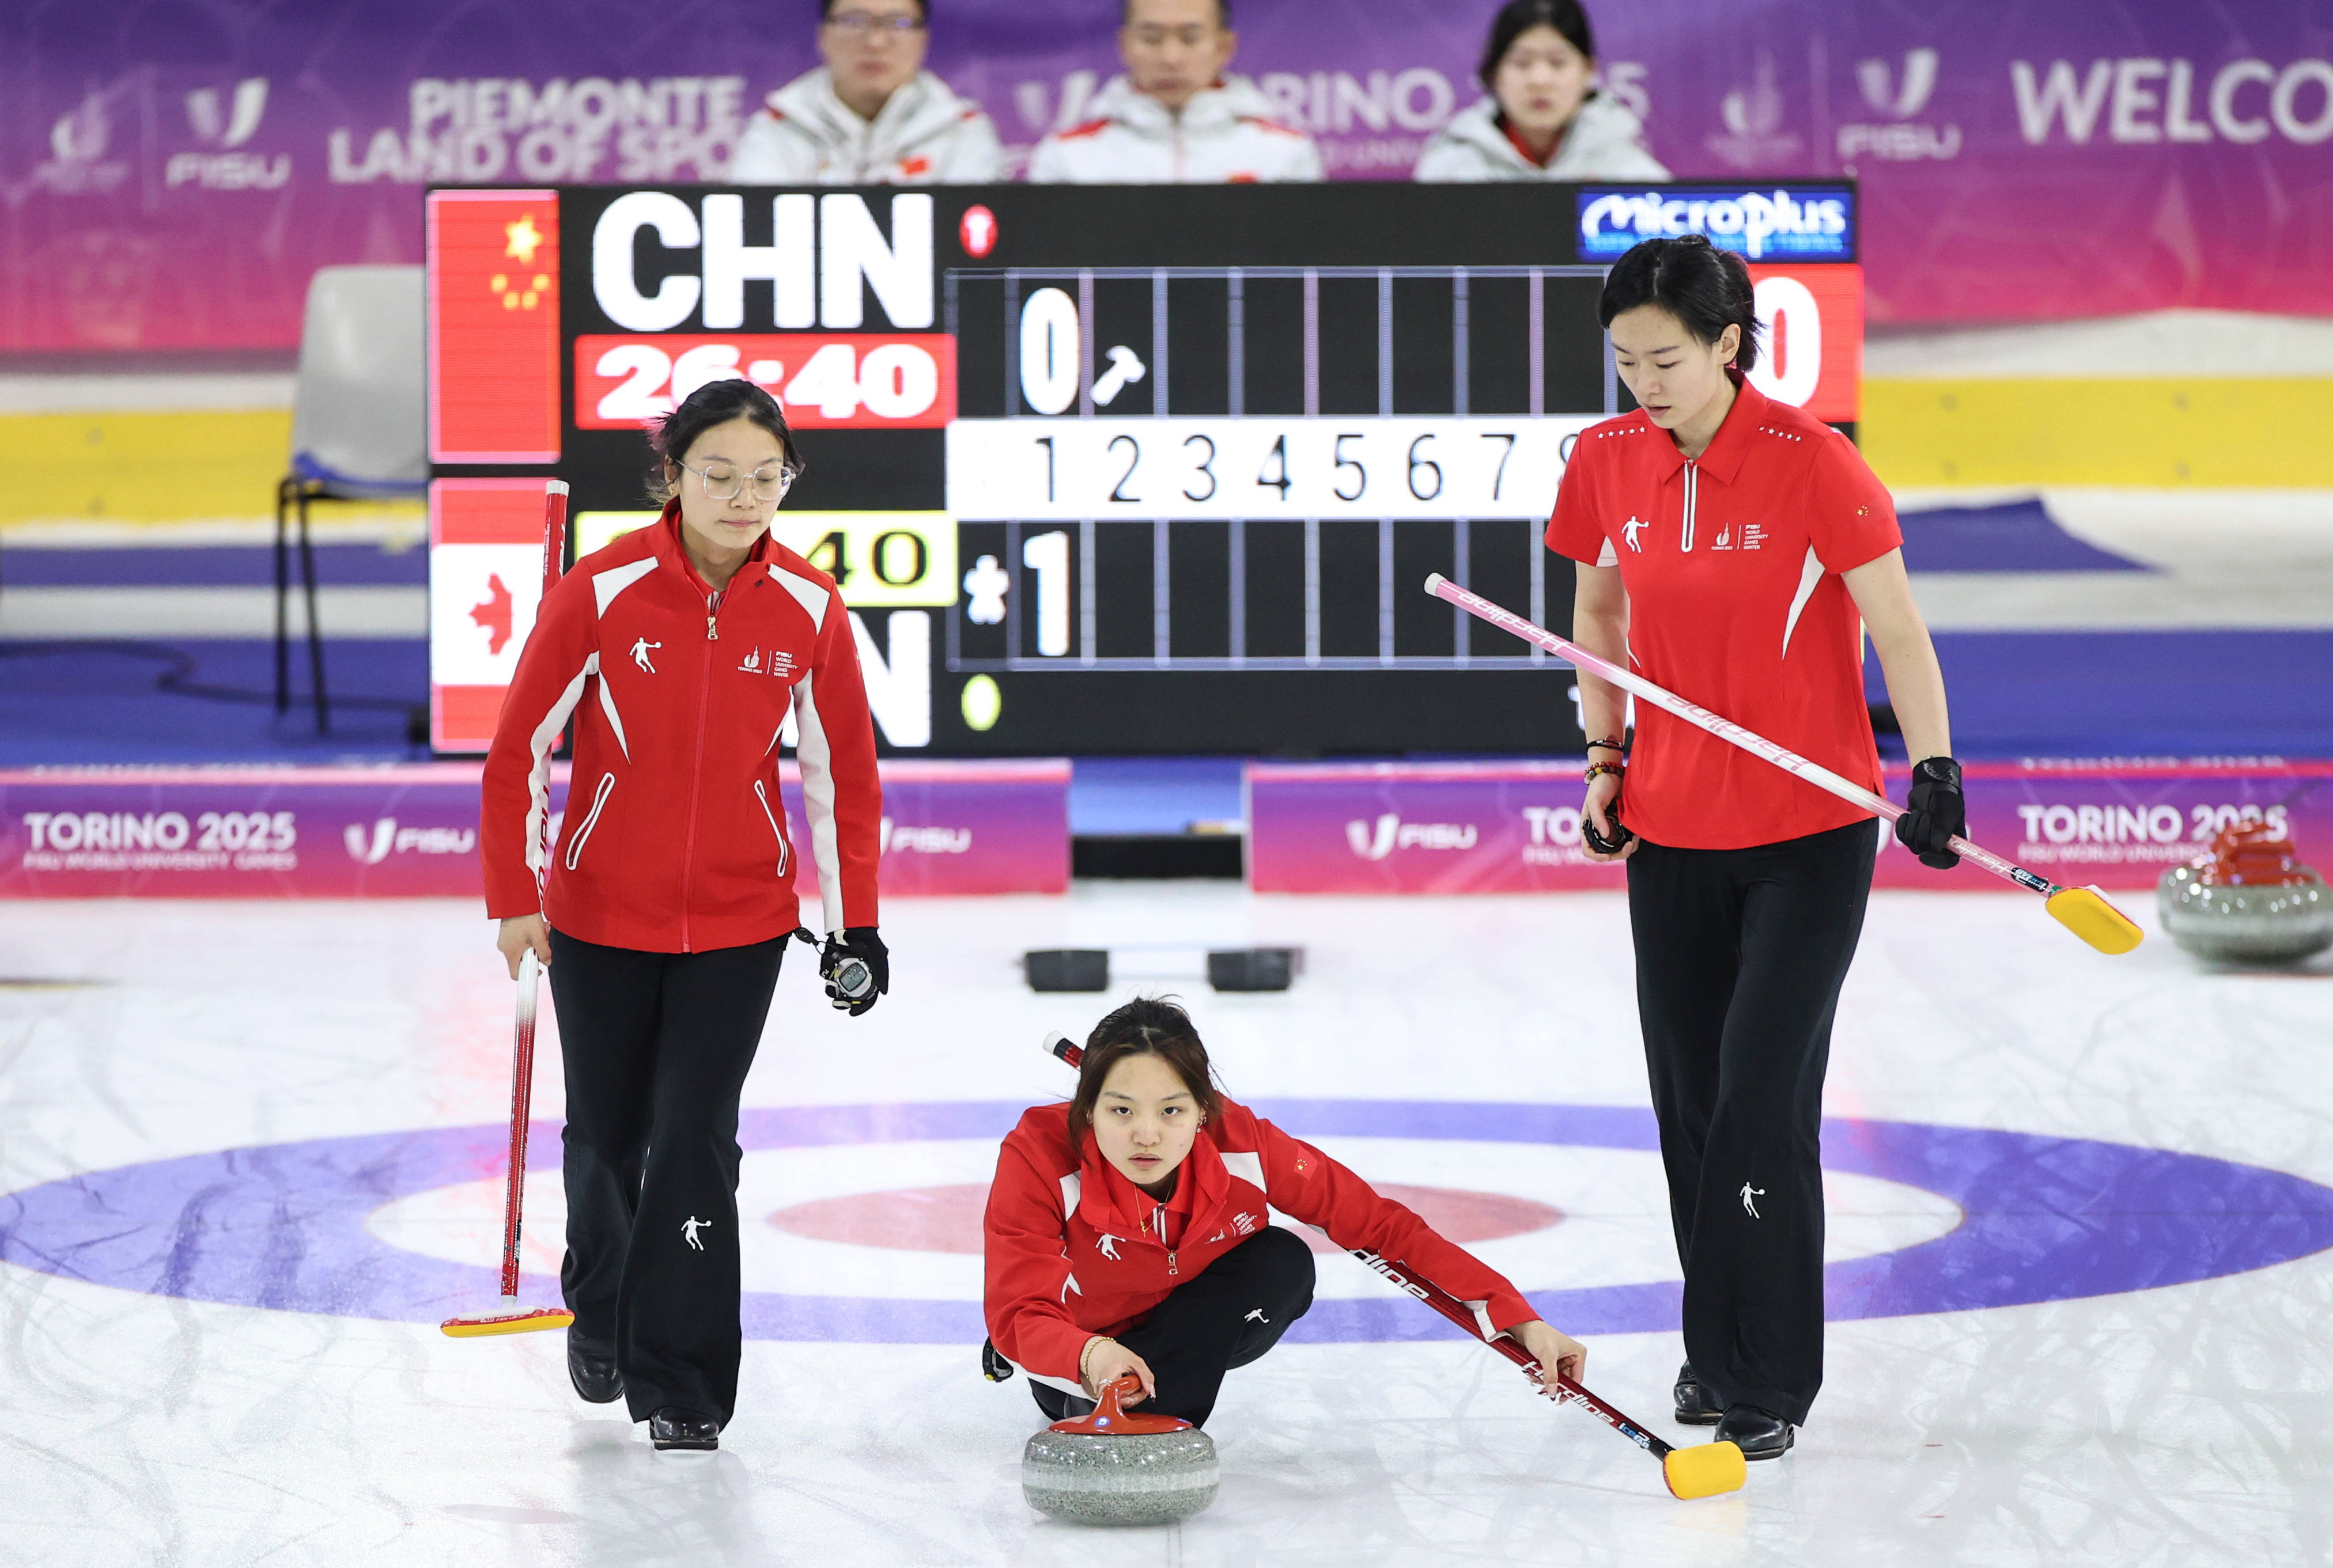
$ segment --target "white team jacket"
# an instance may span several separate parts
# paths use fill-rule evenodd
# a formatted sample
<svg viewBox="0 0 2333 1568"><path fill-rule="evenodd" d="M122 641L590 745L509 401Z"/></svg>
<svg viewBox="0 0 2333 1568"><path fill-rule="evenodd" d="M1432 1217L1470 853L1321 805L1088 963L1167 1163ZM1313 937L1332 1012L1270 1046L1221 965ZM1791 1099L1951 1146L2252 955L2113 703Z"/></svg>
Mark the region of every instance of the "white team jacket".
<svg viewBox="0 0 2333 1568"><path fill-rule="evenodd" d="M1522 180L1587 181L1666 181L1673 177L1645 148L1643 126L1634 113L1600 93L1585 100L1555 155L1544 169L1531 163L1515 147L1497 123L1498 104L1489 94L1460 112L1427 140L1412 177L1419 182L1477 182Z"/></svg>
<svg viewBox="0 0 2333 1568"><path fill-rule="evenodd" d="M1272 102L1245 77L1226 74L1216 86L1196 92L1177 115L1154 98L1137 91L1125 76L1113 77L1090 102L1090 120L1044 137L1032 155L1027 177L1032 183L1099 184L1303 182L1323 178L1321 158L1311 136L1272 117Z"/></svg>
<svg viewBox="0 0 2333 1568"><path fill-rule="evenodd" d="M872 122L862 120L835 95L829 70L821 66L770 94L742 136L729 164L728 178L738 184L901 185L989 183L998 178L1002 150L994 123L977 106L954 93L939 77L926 70L895 92Z"/></svg>

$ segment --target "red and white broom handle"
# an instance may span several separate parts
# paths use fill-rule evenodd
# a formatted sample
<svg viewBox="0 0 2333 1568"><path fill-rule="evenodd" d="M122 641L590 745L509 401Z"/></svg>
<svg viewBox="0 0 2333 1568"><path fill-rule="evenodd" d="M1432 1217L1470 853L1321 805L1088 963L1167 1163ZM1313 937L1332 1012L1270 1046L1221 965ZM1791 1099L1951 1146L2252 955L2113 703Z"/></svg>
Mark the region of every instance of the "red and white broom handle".
<svg viewBox="0 0 2333 1568"><path fill-rule="evenodd" d="M1390 1260L1365 1248L1346 1248L1347 1254L1409 1296L1424 1303L1462 1330L1498 1352L1532 1377L1543 1392L1560 1402L1576 1402L1655 1458L1665 1458L1672 1447L1570 1378L1547 1369L1506 1333L1490 1333L1472 1307L1426 1278L1406 1262ZM1083 1049L1057 1033L1045 1041L1048 1052L1075 1069L1082 1064Z"/></svg>
<svg viewBox="0 0 2333 1568"><path fill-rule="evenodd" d="M1799 778L1892 823L1905 814L1905 808L1768 740L1701 707L1435 573L1426 578L1426 591L1526 642L1568 659L1575 666L1657 706ZM2057 884L1957 835L1949 839L1949 848L1985 869L2045 896L2059 891Z"/></svg>
<svg viewBox="0 0 2333 1568"><path fill-rule="evenodd" d="M522 960L514 1046L511 1121L506 1176L504 1246L501 1271L501 1295L515 1299L519 1285L523 1196L531 1114L531 1093L540 970L538 961L531 949ZM569 487L564 481L546 481L542 592L545 600L563 571Z"/></svg>

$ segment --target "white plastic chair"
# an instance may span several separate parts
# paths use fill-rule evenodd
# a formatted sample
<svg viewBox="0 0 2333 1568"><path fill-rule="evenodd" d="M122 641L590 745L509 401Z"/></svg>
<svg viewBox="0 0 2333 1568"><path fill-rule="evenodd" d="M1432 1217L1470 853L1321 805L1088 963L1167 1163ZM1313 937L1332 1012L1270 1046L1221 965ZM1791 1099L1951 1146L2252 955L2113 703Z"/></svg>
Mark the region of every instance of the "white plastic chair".
<svg viewBox="0 0 2333 1568"><path fill-rule="evenodd" d="M424 272L416 264L321 267L312 278L307 297L298 369L290 469L278 486L276 511L275 708L280 714L290 707L287 534L295 517L307 614L311 670L318 732L330 730L309 508L317 502L363 502L425 495L427 487Z"/></svg>

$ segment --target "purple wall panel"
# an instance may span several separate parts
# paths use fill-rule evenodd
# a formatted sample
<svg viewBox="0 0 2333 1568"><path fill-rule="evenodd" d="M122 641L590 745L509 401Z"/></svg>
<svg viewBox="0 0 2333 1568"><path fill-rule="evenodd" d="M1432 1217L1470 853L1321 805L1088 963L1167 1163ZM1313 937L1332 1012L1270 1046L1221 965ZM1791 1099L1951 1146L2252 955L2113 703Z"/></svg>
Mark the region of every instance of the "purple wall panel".
<svg viewBox="0 0 2333 1568"><path fill-rule="evenodd" d="M407 6L379 0L101 0L34 3L0 14L0 352L291 347L309 277L318 264L419 260L421 184L717 179L738 129L766 92L813 63L808 5L785 10L679 0L654 14L606 0L547 0L535 6ZM1730 180L1854 172L1864 183L1865 256L1873 322L2063 318L2184 305L2322 313L2333 253L2333 25L2312 0L2240 0L2212 7L2131 0L2078 6L1858 5L1841 0L1679 0L1658 7L1594 5L1608 91L1645 113L1655 151L1681 177ZM1237 64L1321 141L1338 177L1403 178L1432 129L1477 95L1474 67L1492 5L1344 0L1330 12L1300 0L1243 0ZM986 107L1016 148L1070 117L1113 66L1117 0L949 0L934 33L932 65Z"/></svg>

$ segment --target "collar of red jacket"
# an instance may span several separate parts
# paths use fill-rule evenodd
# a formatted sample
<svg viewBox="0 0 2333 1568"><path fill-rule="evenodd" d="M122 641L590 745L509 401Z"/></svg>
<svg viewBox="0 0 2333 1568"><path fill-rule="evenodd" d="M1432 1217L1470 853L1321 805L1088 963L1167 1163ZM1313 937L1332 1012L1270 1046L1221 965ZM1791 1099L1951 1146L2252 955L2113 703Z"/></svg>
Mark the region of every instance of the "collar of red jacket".
<svg viewBox="0 0 2333 1568"><path fill-rule="evenodd" d="M1551 145L1546 157L1542 158L1534 153L1503 109L1495 116L1495 123L1509 143L1523 159L1533 167L1544 169L1560 151L1570 127L1567 124Z"/></svg>
<svg viewBox="0 0 2333 1568"><path fill-rule="evenodd" d="M682 544L679 502L677 497L668 501L654 526L653 549L661 565L680 571L702 598L715 591L696 570ZM734 590L768 572L773 541L773 533L767 529L756 541L724 592Z"/></svg>
<svg viewBox="0 0 2333 1568"><path fill-rule="evenodd" d="M1735 387L1735 397L1711 444L1695 461L1702 473L1728 485L1735 482L1753 431L1765 420L1771 400L1746 379L1742 372L1729 368L1725 373ZM1672 437L1656 451L1662 454L1664 479L1678 471L1687 461Z"/></svg>
<svg viewBox="0 0 2333 1568"><path fill-rule="evenodd" d="M1145 1223L1158 1202L1123 1175L1099 1151L1094 1132L1089 1127L1082 1141L1080 1214L1093 1228L1112 1233L1143 1235ZM1227 1198L1231 1177L1218 1149L1204 1127L1195 1134L1193 1147L1177 1172L1183 1177L1164 1207L1184 1219L1186 1232L1191 1224L1204 1222Z"/></svg>

